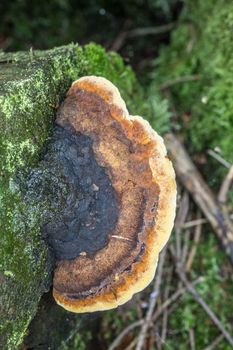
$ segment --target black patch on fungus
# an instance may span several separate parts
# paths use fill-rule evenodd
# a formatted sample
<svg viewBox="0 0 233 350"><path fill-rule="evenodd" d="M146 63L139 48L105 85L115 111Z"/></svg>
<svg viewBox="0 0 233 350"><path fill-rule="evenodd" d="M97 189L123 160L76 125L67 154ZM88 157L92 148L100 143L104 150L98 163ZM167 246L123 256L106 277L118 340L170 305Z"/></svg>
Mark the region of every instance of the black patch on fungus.
<svg viewBox="0 0 233 350"><path fill-rule="evenodd" d="M38 168L32 170L28 179L27 186L26 197L33 203L46 203L41 209L44 222L42 229L43 236L48 242L55 255L56 260L70 259L74 259L81 253L93 254L105 246L108 242L109 233L114 230L118 216L118 203L115 191L112 187L111 182L103 167L99 166L95 158L92 148L92 141L89 137L77 132L68 126L64 128L57 125L49 142L44 156Z"/></svg>

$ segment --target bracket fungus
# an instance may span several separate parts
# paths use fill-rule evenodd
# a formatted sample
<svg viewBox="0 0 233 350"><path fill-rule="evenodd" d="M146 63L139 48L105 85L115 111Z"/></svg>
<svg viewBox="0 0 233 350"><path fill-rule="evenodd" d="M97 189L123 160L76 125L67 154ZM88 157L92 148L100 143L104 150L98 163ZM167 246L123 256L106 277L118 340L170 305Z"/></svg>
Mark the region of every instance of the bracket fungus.
<svg viewBox="0 0 233 350"><path fill-rule="evenodd" d="M45 229L49 238L49 242L55 252L56 260L53 283L53 295L57 303L70 311L80 313L111 309L128 301L134 293L139 292L149 284L154 276L159 253L167 241L173 226L175 212L176 190L175 177L172 165L166 154L166 150L162 139L150 126L148 122L137 116L130 116L117 88L103 77L88 76L75 81L69 90L66 98L59 110L56 121L56 148L59 154L59 160L66 169L65 176L69 178L71 190L64 213L64 220L54 226L50 221ZM61 138L64 144L61 148Z"/></svg>

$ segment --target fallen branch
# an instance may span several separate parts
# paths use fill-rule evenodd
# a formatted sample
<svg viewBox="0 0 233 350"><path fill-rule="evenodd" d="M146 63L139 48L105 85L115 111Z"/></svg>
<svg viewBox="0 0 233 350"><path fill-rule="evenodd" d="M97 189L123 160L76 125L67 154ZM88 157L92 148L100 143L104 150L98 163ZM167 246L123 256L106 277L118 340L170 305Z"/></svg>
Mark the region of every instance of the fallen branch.
<svg viewBox="0 0 233 350"><path fill-rule="evenodd" d="M222 184L219 192L218 199L221 204L225 204L227 202L227 198L231 185L232 187L233 179L233 166L232 164Z"/></svg>
<svg viewBox="0 0 233 350"><path fill-rule="evenodd" d="M183 185L191 194L193 198L208 220L217 236L220 240L227 256L228 256L233 265L233 226L227 213L222 210L221 206L195 166L181 143L173 134L167 134L165 137L165 142L171 157L178 177Z"/></svg>

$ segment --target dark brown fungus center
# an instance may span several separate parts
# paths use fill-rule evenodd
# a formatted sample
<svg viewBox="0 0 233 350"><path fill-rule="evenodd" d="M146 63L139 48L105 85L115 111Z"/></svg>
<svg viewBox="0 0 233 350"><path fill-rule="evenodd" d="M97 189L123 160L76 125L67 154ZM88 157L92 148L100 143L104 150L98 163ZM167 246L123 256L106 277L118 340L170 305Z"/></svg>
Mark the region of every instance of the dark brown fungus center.
<svg viewBox="0 0 233 350"><path fill-rule="evenodd" d="M69 126L62 127L57 125L47 146L47 150L39 167L31 172L28 183L28 192L36 194L38 200L42 201L46 198L46 207L44 208L42 233L55 255L56 260L67 260L76 258L80 254L86 253L91 255L105 246L108 242L108 238L110 234L114 229L118 218L118 203L116 194L106 173L104 168L97 164L92 148L92 140L87 136L75 131ZM57 201L58 205L52 202Z"/></svg>

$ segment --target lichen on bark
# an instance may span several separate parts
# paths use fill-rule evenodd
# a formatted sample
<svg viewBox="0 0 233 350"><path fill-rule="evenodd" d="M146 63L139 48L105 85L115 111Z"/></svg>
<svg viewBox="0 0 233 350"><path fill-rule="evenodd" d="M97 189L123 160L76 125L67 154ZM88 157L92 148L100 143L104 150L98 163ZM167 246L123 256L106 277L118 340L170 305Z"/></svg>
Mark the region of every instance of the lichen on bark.
<svg viewBox="0 0 233 350"><path fill-rule="evenodd" d="M51 283L51 264L46 243L41 238L40 231L41 217L39 207L22 200L21 188L31 168L36 166L40 158L45 144L51 133L57 109L72 81L84 75L101 75L111 80L120 90L131 112L143 113L146 109L143 99L143 93L131 68L124 65L123 61L117 54L107 53L99 46L92 44L82 47L73 44L47 51L34 51L14 53L0 53L0 60L0 224L0 348L13 349L18 347L26 333L29 324L36 312L38 303L42 295L49 287ZM46 201L44 205L50 205Z"/></svg>

